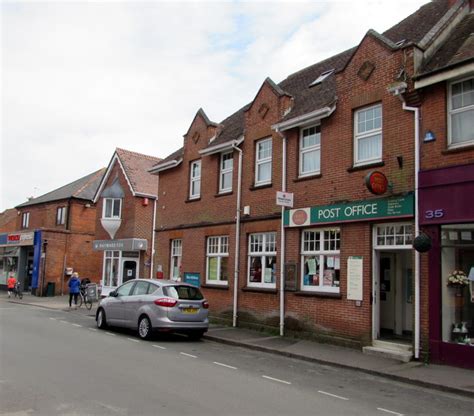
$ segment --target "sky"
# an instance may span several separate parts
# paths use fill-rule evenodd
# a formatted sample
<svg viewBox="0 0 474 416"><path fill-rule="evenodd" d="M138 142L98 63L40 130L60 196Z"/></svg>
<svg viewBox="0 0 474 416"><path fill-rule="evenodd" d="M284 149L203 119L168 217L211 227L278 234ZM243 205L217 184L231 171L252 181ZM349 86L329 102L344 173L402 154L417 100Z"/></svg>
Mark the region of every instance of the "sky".
<svg viewBox="0 0 474 416"><path fill-rule="evenodd" d="M182 146L183 136L199 108L203 108L210 120L218 123L252 100L267 76L278 83L294 72L357 45L369 29L383 32L419 8L426 0L278 1L62 1L0 1L0 123L1 129L0 158L0 212L24 202L31 196L37 197L107 166L116 147L163 158Z"/></svg>

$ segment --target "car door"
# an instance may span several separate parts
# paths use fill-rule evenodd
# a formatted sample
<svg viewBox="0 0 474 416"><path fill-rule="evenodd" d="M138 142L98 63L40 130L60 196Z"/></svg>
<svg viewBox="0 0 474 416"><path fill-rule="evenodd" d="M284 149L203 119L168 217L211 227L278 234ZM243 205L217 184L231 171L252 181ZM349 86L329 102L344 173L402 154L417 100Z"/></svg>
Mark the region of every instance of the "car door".
<svg viewBox="0 0 474 416"><path fill-rule="evenodd" d="M125 325L124 324L125 311L124 313L125 302L129 296L136 281L130 281L118 287L115 291L115 296L109 296L106 311L107 321L112 325L121 326Z"/></svg>
<svg viewBox="0 0 474 416"><path fill-rule="evenodd" d="M145 300L144 297L147 295L150 283L145 281L140 281L139 279L136 283L132 291L129 296L125 297L123 301L124 303L124 326L135 328L138 322L138 315L140 307L142 306Z"/></svg>

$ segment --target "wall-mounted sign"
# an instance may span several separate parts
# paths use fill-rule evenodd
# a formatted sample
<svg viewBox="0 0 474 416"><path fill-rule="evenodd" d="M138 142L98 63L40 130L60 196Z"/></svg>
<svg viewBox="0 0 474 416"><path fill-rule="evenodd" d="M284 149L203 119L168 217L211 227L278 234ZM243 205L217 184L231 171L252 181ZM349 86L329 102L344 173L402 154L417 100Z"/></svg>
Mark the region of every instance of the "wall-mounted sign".
<svg viewBox="0 0 474 416"><path fill-rule="evenodd" d="M93 241L93 250L97 251L112 250L130 251L141 250L147 250L147 239L129 238L131 239L107 240L97 240Z"/></svg>
<svg viewBox="0 0 474 416"><path fill-rule="evenodd" d="M184 274L184 282L188 283L197 287L200 287L200 273L196 273L186 272Z"/></svg>
<svg viewBox="0 0 474 416"><path fill-rule="evenodd" d="M405 196L375 199L359 201L300 209L296 209L285 211L284 218L284 225L292 227L312 225L317 225L327 223L333 223L363 221L388 218L395 218L412 217L414 214L414 197L412 193Z"/></svg>
<svg viewBox="0 0 474 416"><path fill-rule="evenodd" d="M18 233L0 234L0 246L20 246L33 245L34 241L34 232L29 232L25 233Z"/></svg>
<svg viewBox="0 0 474 416"><path fill-rule="evenodd" d="M292 193L277 191L276 198L276 205L292 208L294 199L294 194Z"/></svg>
<svg viewBox="0 0 474 416"><path fill-rule="evenodd" d="M290 291L296 291L297 289L297 264L295 263L287 262L289 263L285 263L285 290Z"/></svg>
<svg viewBox="0 0 474 416"><path fill-rule="evenodd" d="M359 256L349 256L347 262L347 300L363 301L363 257Z"/></svg>
<svg viewBox="0 0 474 416"><path fill-rule="evenodd" d="M365 179L365 183L367 187L370 192L376 195L381 195L387 192L388 186L388 181L386 177L382 172L376 171L371 171L366 175Z"/></svg>

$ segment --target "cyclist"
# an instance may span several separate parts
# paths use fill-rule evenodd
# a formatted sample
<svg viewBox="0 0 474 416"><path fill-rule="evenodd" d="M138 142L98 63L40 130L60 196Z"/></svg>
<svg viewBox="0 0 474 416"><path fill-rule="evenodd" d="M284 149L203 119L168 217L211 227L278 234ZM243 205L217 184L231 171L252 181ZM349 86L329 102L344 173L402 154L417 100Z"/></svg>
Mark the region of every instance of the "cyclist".
<svg viewBox="0 0 474 416"><path fill-rule="evenodd" d="M74 296L74 301L76 309L77 309L78 298L80 291L80 287L81 283L79 279L79 274L76 272L74 272L71 277L68 283L69 289L69 306L71 309L72 305L72 300Z"/></svg>

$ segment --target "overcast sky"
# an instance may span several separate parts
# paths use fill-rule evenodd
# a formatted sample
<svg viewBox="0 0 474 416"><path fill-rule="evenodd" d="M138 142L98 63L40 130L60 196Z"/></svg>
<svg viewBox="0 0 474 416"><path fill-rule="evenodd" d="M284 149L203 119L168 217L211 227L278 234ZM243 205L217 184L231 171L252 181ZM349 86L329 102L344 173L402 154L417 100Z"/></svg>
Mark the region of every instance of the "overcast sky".
<svg viewBox="0 0 474 416"><path fill-rule="evenodd" d="M251 100L267 75L278 83L291 73L356 45L370 28L381 33L419 8L426 0L354 0L350 1L276 2L239 2L79 1L74 2L2 1L1 6L1 143L0 212L23 202L30 196L39 196L82 177L107 165L116 147L164 158L182 145L182 140L197 110L202 107L212 121L219 122Z"/></svg>

